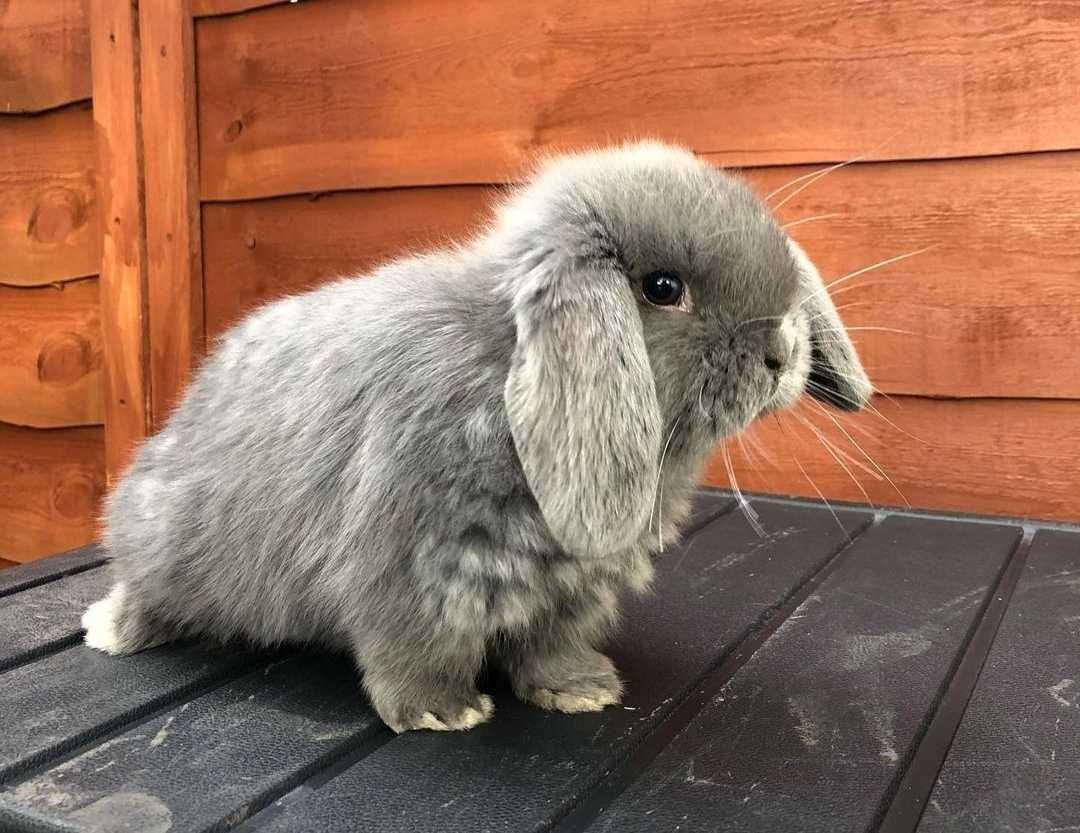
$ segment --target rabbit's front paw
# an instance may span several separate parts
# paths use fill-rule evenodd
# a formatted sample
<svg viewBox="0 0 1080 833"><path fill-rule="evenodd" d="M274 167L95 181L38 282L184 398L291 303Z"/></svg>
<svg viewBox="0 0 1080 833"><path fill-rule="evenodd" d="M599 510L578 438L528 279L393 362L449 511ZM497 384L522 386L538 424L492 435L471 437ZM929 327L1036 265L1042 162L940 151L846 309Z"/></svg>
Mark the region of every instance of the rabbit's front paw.
<svg viewBox="0 0 1080 833"><path fill-rule="evenodd" d="M477 693L458 698L437 695L428 701L411 701L390 704L376 703L376 710L387 726L397 733L414 730L453 731L470 729L489 720L494 712L494 703L489 695Z"/></svg>
<svg viewBox="0 0 1080 833"><path fill-rule="evenodd" d="M580 655L548 657L542 660L534 659L527 663L515 674L514 687L518 697L545 709L569 713L596 712L621 701L623 686L610 659L598 652L592 651Z"/></svg>

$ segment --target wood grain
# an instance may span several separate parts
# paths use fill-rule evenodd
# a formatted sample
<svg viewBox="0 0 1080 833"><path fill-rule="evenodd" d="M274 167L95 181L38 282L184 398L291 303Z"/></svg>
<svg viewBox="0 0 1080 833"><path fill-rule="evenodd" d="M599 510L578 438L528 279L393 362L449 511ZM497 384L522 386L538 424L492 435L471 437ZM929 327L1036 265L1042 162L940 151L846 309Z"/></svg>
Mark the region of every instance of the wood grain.
<svg viewBox="0 0 1080 833"><path fill-rule="evenodd" d="M101 424L104 419L104 396L102 347L97 279L86 279L52 287L30 288L0 287L0 421L39 428Z"/></svg>
<svg viewBox="0 0 1080 833"><path fill-rule="evenodd" d="M190 13L197 17L239 13L267 6L288 2L296 3L300 0L191 0Z"/></svg>
<svg viewBox="0 0 1080 833"><path fill-rule="evenodd" d="M141 121L143 134L148 286L149 362L151 400L150 411L151 431L161 425L180 391L186 386L193 366L203 350L204 328L199 199L198 194L198 138L196 133L193 23L186 3L172 4L144 3L139 6L140 50Z"/></svg>
<svg viewBox="0 0 1080 833"><path fill-rule="evenodd" d="M105 349L107 468L110 479L120 474L135 446L148 433L150 398L147 349L147 286L145 232L141 175L142 147L138 129L139 113L137 26L135 7L127 0L88 0L94 92L94 113L102 200L103 234L100 285L102 327Z"/></svg>
<svg viewBox="0 0 1080 833"><path fill-rule="evenodd" d="M0 4L0 112L8 113L41 111L91 97L91 80L88 29L82 0L7 0Z"/></svg>
<svg viewBox="0 0 1080 833"><path fill-rule="evenodd" d="M96 163L92 114L88 104L78 104L38 116L0 115L0 235L0 284L34 286L96 274L100 265L100 228L94 178Z"/></svg>
<svg viewBox="0 0 1080 833"><path fill-rule="evenodd" d="M981 3L975 12L966 0L909 0L853 4L848 0L755 0L730 4L701 0L619 0L615 3L462 1L450 15L443 0L399 0L389 3L322 0L197 21L201 195L213 200L350 188L505 181L538 152L644 135L681 141L725 164L757 165L838 160L866 154L876 158L937 158L1080 147L1080 50L1076 50L1080 5L1049 0L1031 3Z"/></svg>
<svg viewBox="0 0 1080 833"><path fill-rule="evenodd" d="M394 256L444 243L452 235L460 235L479 224L494 189L475 186L339 193L313 198L297 197L233 204L205 204L203 214L207 338L213 338L258 304L291 292L302 291L329 279L363 271Z"/></svg>
<svg viewBox="0 0 1080 833"><path fill-rule="evenodd" d="M792 415L782 416L783 430L769 417L749 429L748 458L735 440L728 443L738 484L745 490L818 497L807 475L826 496L839 500L865 502L867 498L879 505L903 505L901 494L915 507L1076 521L1080 518L1080 402L1033 400L938 400L900 396L891 402L878 397L874 405L893 425L869 411L848 418L831 411L853 438L894 482L899 491L848 461L844 454L873 471L873 467L816 405L803 404L798 411L844 453L839 456L862 486L861 490L814 434ZM721 456L715 456L709 468L706 481L720 486L728 482Z"/></svg>
<svg viewBox="0 0 1080 833"><path fill-rule="evenodd" d="M836 212L845 216L794 226L790 232L805 245L829 280L895 255L936 244L937 249L837 285L835 298L877 386L887 393L960 397L1080 398L1080 365L1073 356L1080 339L1080 294L1076 290L1076 263L1080 262L1080 240L1072 232L1080 223L1080 152L965 160L857 165L827 175L778 210L784 222ZM484 215L491 188L465 186L340 193L314 200L298 197L205 206L207 323L213 336L256 303L313 286L327 278L364 270L380 259L466 233ZM803 172L803 168L751 169L745 175L765 194Z"/></svg>
<svg viewBox="0 0 1080 833"><path fill-rule="evenodd" d="M799 225L789 231L808 251L828 281L893 256L934 245L933 251L859 276L834 287L836 304L849 306L841 311L877 387L889 393L960 397L1080 398L1080 363L1076 359L1080 335L1080 236L1080 153L1068 152L967 160L861 165L835 171L800 193L778 211L784 222L835 212L845 216ZM747 177L765 194L805 172L802 168L747 171Z"/></svg>
<svg viewBox="0 0 1080 833"><path fill-rule="evenodd" d="M104 431L99 427L90 427L41 430L0 424L0 559L23 562L86 544L95 538L96 519L105 490Z"/></svg>

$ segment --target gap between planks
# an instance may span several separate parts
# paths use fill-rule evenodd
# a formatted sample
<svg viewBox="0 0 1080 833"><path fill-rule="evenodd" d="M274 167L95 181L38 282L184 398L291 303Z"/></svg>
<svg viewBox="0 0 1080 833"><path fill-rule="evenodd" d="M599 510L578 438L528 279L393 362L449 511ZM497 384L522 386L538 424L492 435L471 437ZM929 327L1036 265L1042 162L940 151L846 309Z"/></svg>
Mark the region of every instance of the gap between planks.
<svg viewBox="0 0 1080 833"><path fill-rule="evenodd" d="M929 719L914 740L910 757L883 798L872 830L878 833L915 833L972 696L1026 562L1036 530L1025 526L1023 535L999 574L961 647L958 659L943 683Z"/></svg>
<svg viewBox="0 0 1080 833"><path fill-rule="evenodd" d="M730 650L721 656L694 682L673 698L676 703L645 738L611 769L583 789L583 796L560 816L555 816L547 829L551 833L583 833L607 806L633 783L668 745L728 683L769 639L844 560L854 544L868 530L880 524L886 515L879 512L869 517L851 533L811 576L791 591L779 606L766 611L746 628Z"/></svg>

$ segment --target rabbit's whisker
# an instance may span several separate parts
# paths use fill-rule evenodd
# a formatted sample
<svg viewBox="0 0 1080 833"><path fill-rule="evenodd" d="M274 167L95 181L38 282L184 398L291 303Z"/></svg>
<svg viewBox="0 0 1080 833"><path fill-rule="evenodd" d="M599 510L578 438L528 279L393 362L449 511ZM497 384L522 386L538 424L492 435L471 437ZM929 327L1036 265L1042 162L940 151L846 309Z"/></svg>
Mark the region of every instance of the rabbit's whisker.
<svg viewBox="0 0 1080 833"><path fill-rule="evenodd" d="M912 434L899 426L887 417L870 402L861 403L862 407L884 422L890 427L907 437L923 445L930 445L930 443ZM805 381L807 387L816 390L829 397L835 397L854 405L860 405L860 403L833 390L828 389L810 379ZM874 395L882 397L895 404L898 409L902 406L894 398L872 386ZM851 379L857 381L854 377L833 370L838 377ZM851 427L855 427L853 422Z"/></svg>
<svg viewBox="0 0 1080 833"><path fill-rule="evenodd" d="M926 253L938 247L936 243L932 245L916 250L891 257L852 272L835 279L831 282L825 285L825 289L828 290L861 275L894 263L919 255Z"/></svg>
<svg viewBox="0 0 1080 833"><path fill-rule="evenodd" d="M770 316L761 316L745 320L739 323L735 328L735 332L736 332L743 327L751 324L766 321L782 320L784 316L776 315L772 315Z"/></svg>
<svg viewBox="0 0 1080 833"><path fill-rule="evenodd" d="M790 440L789 443L789 456L801 471L804 477L820 498L832 515L837 524L846 534L847 530L840 521L834 509L815 482L809 475L801 462L790 448ZM786 439L790 437L787 430L781 419L779 414L774 414L777 424Z"/></svg>
<svg viewBox="0 0 1080 833"><path fill-rule="evenodd" d="M899 489L891 478L877 462L851 435L835 417L823 406L813 400L807 400L832 422L845 437L880 474L884 479L900 497L907 508L912 508L910 503L903 492Z"/></svg>
<svg viewBox="0 0 1080 833"><path fill-rule="evenodd" d="M774 196L782 192L791 186L809 179L810 181L786 197L772 209L778 208L802 190L832 172L858 162L863 161L871 157L888 144L900 133L900 128L868 152L851 158L846 161L821 169L804 174L789 181L766 196L763 201L766 202Z"/></svg>
<svg viewBox="0 0 1080 833"><path fill-rule="evenodd" d="M820 438L825 442L850 465L859 469L876 481L880 482L884 482L885 478L880 474L869 467L848 453L838 445L827 438L827 435L822 431L820 427L812 424L807 417L795 413L796 418L803 422L809 427L817 428L821 433Z"/></svg>
<svg viewBox="0 0 1080 833"><path fill-rule="evenodd" d="M826 219L836 218L846 216L842 213L826 213L803 218L784 224L780 227L786 230L792 228L808 223Z"/></svg>
<svg viewBox="0 0 1080 833"><path fill-rule="evenodd" d="M855 157L844 162L839 163L803 175L792 180L769 194L763 199L766 203L774 196L799 182L803 183L793 190L777 203L769 207L774 213L780 208L804 190L816 183L831 173L861 160L863 157Z"/></svg>
<svg viewBox="0 0 1080 833"><path fill-rule="evenodd" d="M824 328L818 331L827 333L832 332L841 333L848 332L869 331L895 333L913 336L924 336L925 334L903 329L877 326L854 326L850 327Z"/></svg>
<svg viewBox="0 0 1080 833"><path fill-rule="evenodd" d="M837 313L855 306L870 306L872 303L865 301L855 301L833 306ZM821 311L811 316L808 320L810 323L822 319L827 319L831 317L829 311Z"/></svg>
<svg viewBox="0 0 1080 833"><path fill-rule="evenodd" d="M699 410L706 420L711 421L712 419L711 415L705 410L703 403L703 396L705 384L704 381L699 389L698 400L698 404Z"/></svg>
<svg viewBox="0 0 1080 833"><path fill-rule="evenodd" d="M759 517L742 493L737 480L726 443L720 445L726 471L738 504L748 523L759 537L766 537L765 532L759 521Z"/></svg>
<svg viewBox="0 0 1080 833"><path fill-rule="evenodd" d="M756 469L759 468L756 459L752 456L748 447L744 441L742 433L734 435L743 456L749 465Z"/></svg>
<svg viewBox="0 0 1080 833"><path fill-rule="evenodd" d="M752 432L752 428L743 433L746 441L755 452L759 455L774 469L778 468L775 460L756 438Z"/></svg>
<svg viewBox="0 0 1080 833"><path fill-rule="evenodd" d="M797 419L813 433L819 441L822 446L836 461L857 487L862 494L866 503L872 507L874 505L865 489L860 482L854 475L841 458L833 449L831 445L817 428L799 414L792 412L792 415Z"/></svg>
<svg viewBox="0 0 1080 833"><path fill-rule="evenodd" d="M654 492L654 500L657 510L657 525L658 545L661 550L663 546L662 533L663 467L676 430L679 424L680 418L676 418L668 437L661 455ZM650 528L651 526L651 515L650 517Z"/></svg>

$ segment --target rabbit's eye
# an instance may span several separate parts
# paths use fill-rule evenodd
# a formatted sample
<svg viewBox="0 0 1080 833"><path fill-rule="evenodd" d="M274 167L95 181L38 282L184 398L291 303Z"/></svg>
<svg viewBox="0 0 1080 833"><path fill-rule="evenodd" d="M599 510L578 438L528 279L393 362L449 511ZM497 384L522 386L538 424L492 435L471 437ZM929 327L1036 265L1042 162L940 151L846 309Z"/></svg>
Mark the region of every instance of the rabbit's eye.
<svg viewBox="0 0 1080 833"><path fill-rule="evenodd" d="M676 273L669 271L662 270L651 272L644 277L642 285L642 291L646 300L655 305L662 306L671 306L679 303L682 298L684 290L682 281Z"/></svg>

